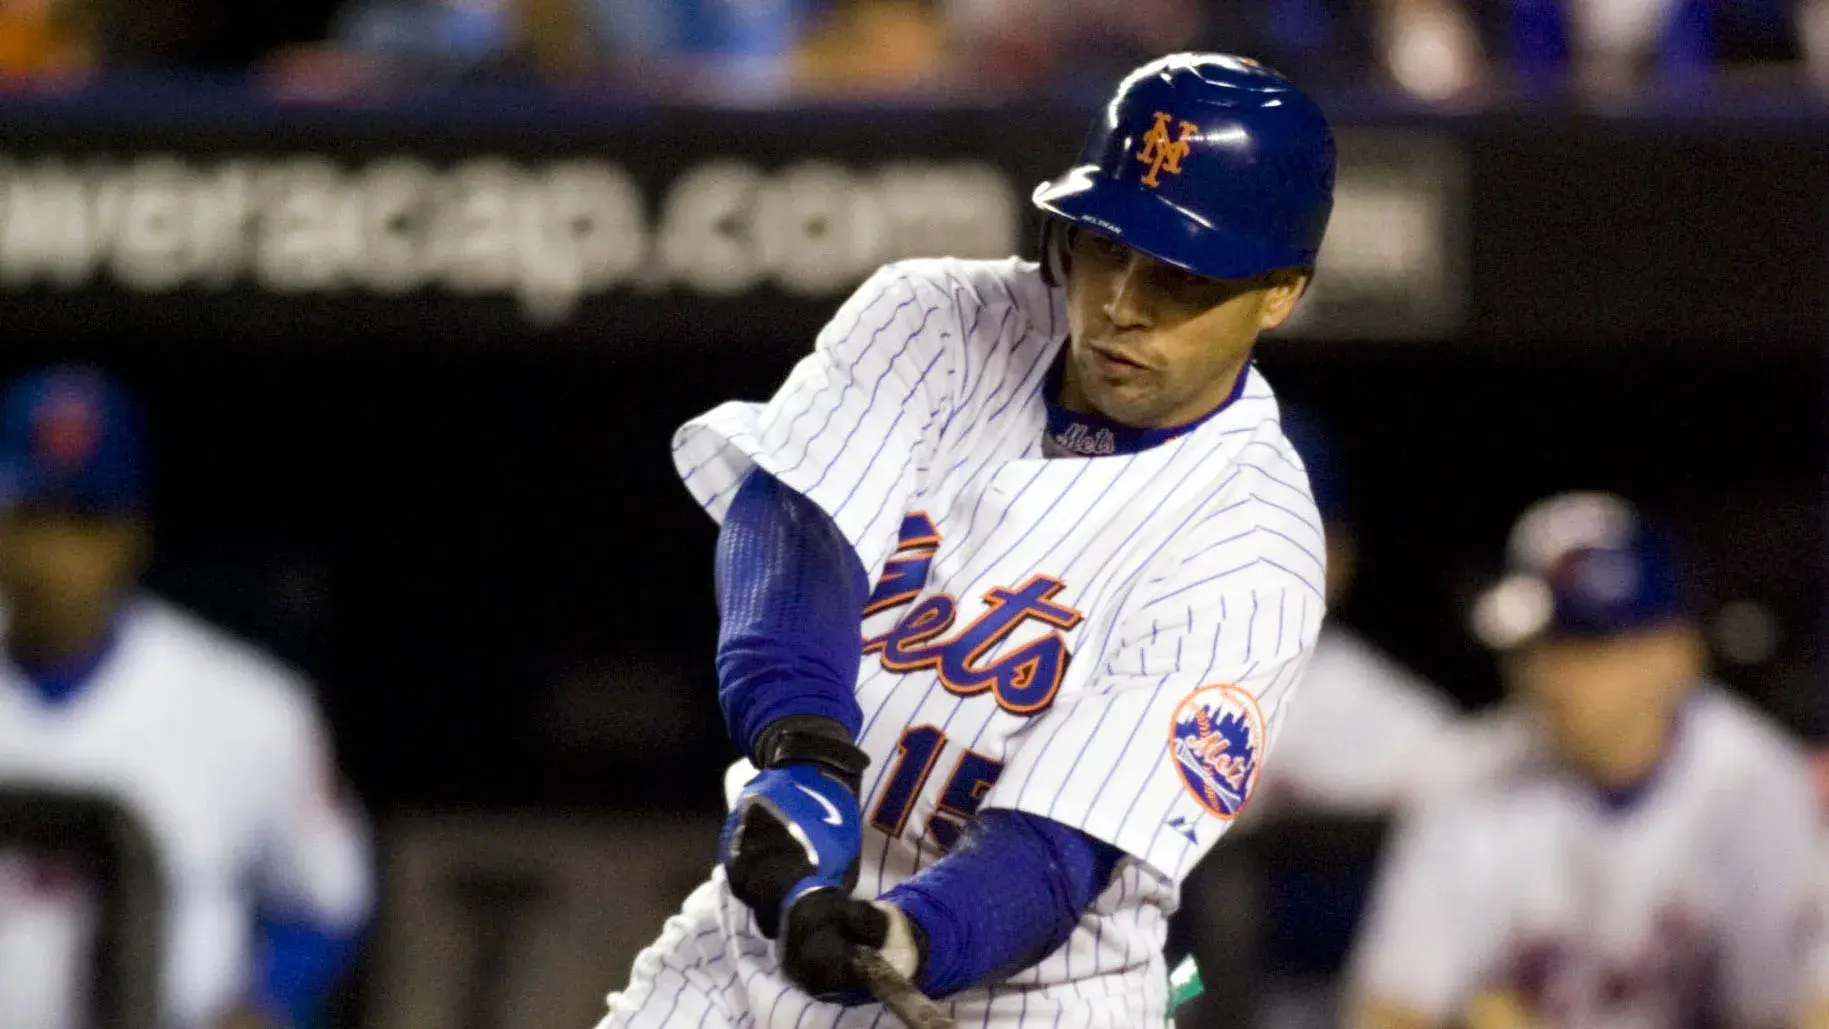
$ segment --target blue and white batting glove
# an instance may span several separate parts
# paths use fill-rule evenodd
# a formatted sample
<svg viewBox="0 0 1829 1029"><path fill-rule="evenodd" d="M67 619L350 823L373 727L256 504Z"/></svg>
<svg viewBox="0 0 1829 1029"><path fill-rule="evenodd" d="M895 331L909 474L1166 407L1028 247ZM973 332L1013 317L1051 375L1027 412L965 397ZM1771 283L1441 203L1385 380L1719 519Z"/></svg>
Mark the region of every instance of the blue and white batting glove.
<svg viewBox="0 0 1829 1029"><path fill-rule="evenodd" d="M720 838L720 859L733 895L751 909L765 938L776 939L786 908L802 895L817 889L836 889L847 896L857 881L862 828L856 786L866 760L846 739L809 739L805 733L764 735L773 745L763 758L767 765L737 796Z"/></svg>

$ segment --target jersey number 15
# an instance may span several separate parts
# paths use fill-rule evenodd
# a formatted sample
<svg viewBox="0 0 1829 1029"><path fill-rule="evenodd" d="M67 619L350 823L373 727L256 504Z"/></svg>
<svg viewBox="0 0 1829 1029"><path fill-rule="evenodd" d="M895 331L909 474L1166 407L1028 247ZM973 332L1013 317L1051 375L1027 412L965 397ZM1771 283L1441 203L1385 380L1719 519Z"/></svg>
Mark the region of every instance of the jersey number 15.
<svg viewBox="0 0 1829 1029"><path fill-rule="evenodd" d="M897 745L898 758L871 816L871 825L893 837L902 834L917 797L921 795L948 740L940 729L929 724L907 728ZM968 749L959 756L942 792L935 812L928 820L925 830L943 850L952 847L1003 769L1003 763Z"/></svg>

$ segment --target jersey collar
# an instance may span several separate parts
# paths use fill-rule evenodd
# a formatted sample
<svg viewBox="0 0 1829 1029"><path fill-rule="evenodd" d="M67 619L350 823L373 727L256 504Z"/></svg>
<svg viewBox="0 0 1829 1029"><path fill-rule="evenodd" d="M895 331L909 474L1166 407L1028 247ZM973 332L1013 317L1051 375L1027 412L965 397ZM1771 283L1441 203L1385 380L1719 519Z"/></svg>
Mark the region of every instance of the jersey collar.
<svg viewBox="0 0 1829 1029"><path fill-rule="evenodd" d="M9 655L9 660L45 707L57 709L67 708L87 692L103 666L116 650L119 636L119 620L118 616L101 640L87 652L65 660L48 664L21 661Z"/></svg>
<svg viewBox="0 0 1829 1029"><path fill-rule="evenodd" d="M1610 815L1622 816L1633 812L1655 790L1666 777L1675 755L1680 749L1696 698L1692 695L1679 704L1673 713L1670 726L1657 759L1637 781L1623 786L1596 786L1596 799Z"/></svg>
<svg viewBox="0 0 1829 1029"><path fill-rule="evenodd" d="M1189 423L1165 428L1140 428L1124 425L1094 413L1072 412L1060 405L1059 398L1064 381L1066 363L1071 343L1064 342L1048 372L1043 393L1046 406L1045 440L1065 455L1091 457L1133 454L1149 449L1191 432L1233 404L1243 394L1252 366L1249 360L1241 370L1230 393L1219 405Z"/></svg>

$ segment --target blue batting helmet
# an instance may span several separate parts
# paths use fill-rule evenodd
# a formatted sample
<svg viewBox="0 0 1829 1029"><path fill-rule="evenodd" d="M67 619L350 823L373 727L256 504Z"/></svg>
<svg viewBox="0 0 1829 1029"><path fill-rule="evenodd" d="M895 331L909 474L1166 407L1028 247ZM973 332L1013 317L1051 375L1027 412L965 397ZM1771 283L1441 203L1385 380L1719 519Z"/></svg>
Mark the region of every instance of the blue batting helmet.
<svg viewBox="0 0 1829 1029"><path fill-rule="evenodd" d="M1685 617L1689 613L1678 564L1669 540L1621 498L1607 493L1578 492L1558 495L1536 503L1521 515L1511 532L1506 559L1507 574L1478 600L1473 611L1473 628L1482 641L1498 650L1545 637L1601 638L1631 632Z"/></svg>
<svg viewBox="0 0 1829 1029"><path fill-rule="evenodd" d="M31 374L10 385L0 397L0 512L28 504L103 515L131 515L141 513L148 498L143 424L138 405L121 384L93 368L55 367Z"/></svg>
<svg viewBox="0 0 1829 1029"><path fill-rule="evenodd" d="M1125 78L1086 138L1079 165L1036 189L1032 202L1053 216L1095 231L1171 265L1214 278L1243 278L1280 268L1313 266L1332 209L1337 155L1331 130L1321 110L1288 79L1248 58L1214 54L1176 54L1147 63Z"/></svg>

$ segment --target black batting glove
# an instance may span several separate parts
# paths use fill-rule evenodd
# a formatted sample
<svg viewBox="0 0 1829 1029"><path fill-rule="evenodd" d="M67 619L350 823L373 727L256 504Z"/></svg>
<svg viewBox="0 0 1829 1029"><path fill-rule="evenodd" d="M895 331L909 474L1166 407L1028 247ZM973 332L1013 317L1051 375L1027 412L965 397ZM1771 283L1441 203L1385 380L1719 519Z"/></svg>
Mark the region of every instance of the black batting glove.
<svg viewBox="0 0 1829 1029"><path fill-rule="evenodd" d="M836 889L819 889L801 895L788 906L783 933L779 945L779 957L784 974L801 989L820 1000L852 1006L874 1001L852 964L852 948L860 946L878 950L894 969L912 980L918 975L925 961L926 938L920 927L891 903L858 900Z"/></svg>

